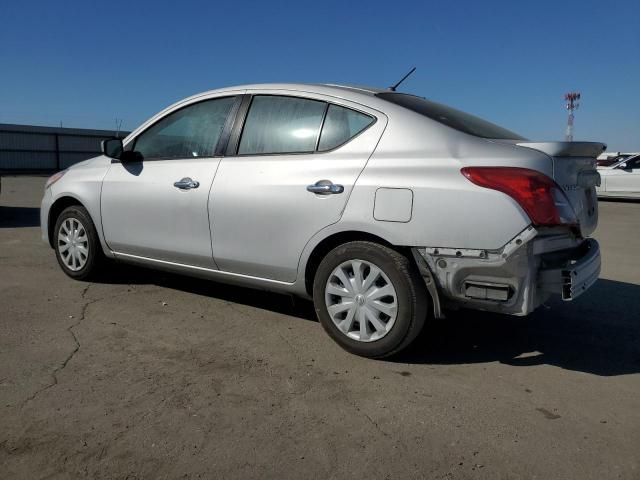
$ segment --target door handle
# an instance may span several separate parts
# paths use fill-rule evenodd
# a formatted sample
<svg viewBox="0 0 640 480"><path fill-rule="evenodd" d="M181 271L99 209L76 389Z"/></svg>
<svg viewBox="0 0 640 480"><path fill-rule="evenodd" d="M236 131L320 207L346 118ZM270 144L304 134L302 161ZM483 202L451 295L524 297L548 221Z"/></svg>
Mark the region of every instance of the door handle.
<svg viewBox="0 0 640 480"><path fill-rule="evenodd" d="M199 182L191 179L192 178L186 177L178 181L173 184L176 188L183 190L187 190L197 188L200 186Z"/></svg>
<svg viewBox="0 0 640 480"><path fill-rule="evenodd" d="M339 194L344 192L344 188L343 185L335 184L328 180L321 180L312 185L308 185L306 188L309 192L322 195Z"/></svg>

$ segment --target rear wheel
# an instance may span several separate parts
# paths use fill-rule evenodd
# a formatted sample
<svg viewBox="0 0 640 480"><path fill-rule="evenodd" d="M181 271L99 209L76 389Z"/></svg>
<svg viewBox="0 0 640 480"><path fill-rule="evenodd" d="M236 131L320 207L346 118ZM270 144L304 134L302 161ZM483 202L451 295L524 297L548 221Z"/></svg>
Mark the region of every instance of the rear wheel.
<svg viewBox="0 0 640 480"><path fill-rule="evenodd" d="M83 206L71 206L64 209L57 219L54 230L54 246L58 262L65 273L72 278L82 280L88 279L95 275L103 259L103 254L97 232L89 214Z"/></svg>
<svg viewBox="0 0 640 480"><path fill-rule="evenodd" d="M392 249L373 242L356 241L344 244L329 252L320 264L315 276L313 294L316 312L321 323L330 336L345 349L355 354L368 357L380 358L395 354L405 348L417 337L424 325L428 309L428 296L414 265L404 256Z"/></svg>

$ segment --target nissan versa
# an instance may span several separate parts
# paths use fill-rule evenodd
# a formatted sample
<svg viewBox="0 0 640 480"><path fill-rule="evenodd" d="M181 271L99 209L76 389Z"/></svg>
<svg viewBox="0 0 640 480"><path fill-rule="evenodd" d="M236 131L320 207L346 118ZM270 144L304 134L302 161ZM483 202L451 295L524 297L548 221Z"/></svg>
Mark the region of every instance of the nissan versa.
<svg viewBox="0 0 640 480"><path fill-rule="evenodd" d="M601 268L598 242L589 238L598 220L596 158L605 148L604 144L585 142L532 142L484 120L416 96L385 90L330 85L270 84L221 89L190 97L160 112L125 138L103 141L103 154L51 176L46 185L41 212L42 237L51 245L64 272L72 278L87 279L98 272L108 258L220 281L311 297L322 326L335 341L350 352L369 357L384 357L400 351L414 341L428 317L442 318L444 309L460 307L526 316L555 293L568 302L595 283Z"/></svg>

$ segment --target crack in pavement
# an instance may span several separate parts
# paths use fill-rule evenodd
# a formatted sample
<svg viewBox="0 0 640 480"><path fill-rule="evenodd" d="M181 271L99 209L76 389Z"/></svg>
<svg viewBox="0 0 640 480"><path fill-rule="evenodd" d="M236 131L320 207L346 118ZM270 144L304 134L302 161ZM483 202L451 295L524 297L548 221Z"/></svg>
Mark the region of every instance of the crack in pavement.
<svg viewBox="0 0 640 480"><path fill-rule="evenodd" d="M371 416L361 409L355 401L349 400L348 402L356 411L364 416L373 427L385 437L391 437L391 435L382 429L376 421L371 418Z"/></svg>
<svg viewBox="0 0 640 480"><path fill-rule="evenodd" d="M85 319L87 310L90 305L106 300L128 295L135 292L142 292L134 287L132 290L125 292L94 299L86 302L82 305L80 314L78 320L68 327L66 329L73 338L75 345L73 349L67 356L60 365L53 370L50 374L52 381L44 387L39 389L34 393L16 406L22 408L28 403L35 399L42 393L58 384L58 373L64 369L79 350L81 345L77 336L74 331ZM80 298L84 301L90 288L96 284L90 283L82 290Z"/></svg>
<svg viewBox="0 0 640 480"><path fill-rule="evenodd" d="M20 404L20 408L22 408L37 397L42 393L58 384L58 373L65 369L71 360L79 350L81 345L78 338L73 329L79 326L81 322L85 319L87 308L92 304L102 300L100 299L96 299L83 303L78 320L65 329L71 334L75 344L73 349L59 366L54 369L50 374L52 381L48 384L34 393ZM88 291L93 284L89 283L83 290L81 294L81 300L85 299Z"/></svg>

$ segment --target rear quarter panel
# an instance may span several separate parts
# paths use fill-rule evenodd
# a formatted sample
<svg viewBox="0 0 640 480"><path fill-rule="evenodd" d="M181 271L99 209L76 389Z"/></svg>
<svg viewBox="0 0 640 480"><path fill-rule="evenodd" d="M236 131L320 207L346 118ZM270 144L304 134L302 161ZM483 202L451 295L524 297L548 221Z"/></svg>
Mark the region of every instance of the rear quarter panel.
<svg viewBox="0 0 640 480"><path fill-rule="evenodd" d="M513 166L535 169L552 176L552 163L548 156L532 151L524 151L511 144L484 139L465 134L409 111L390 106L385 112L389 118L388 125L378 146L358 180L340 222L344 229L360 229L380 236L395 245L449 247L498 250L530 224L530 219L517 203L508 195L473 184L460 173L460 169L467 166ZM382 187L412 189L413 203L410 222L380 221L373 217L376 190Z"/></svg>

